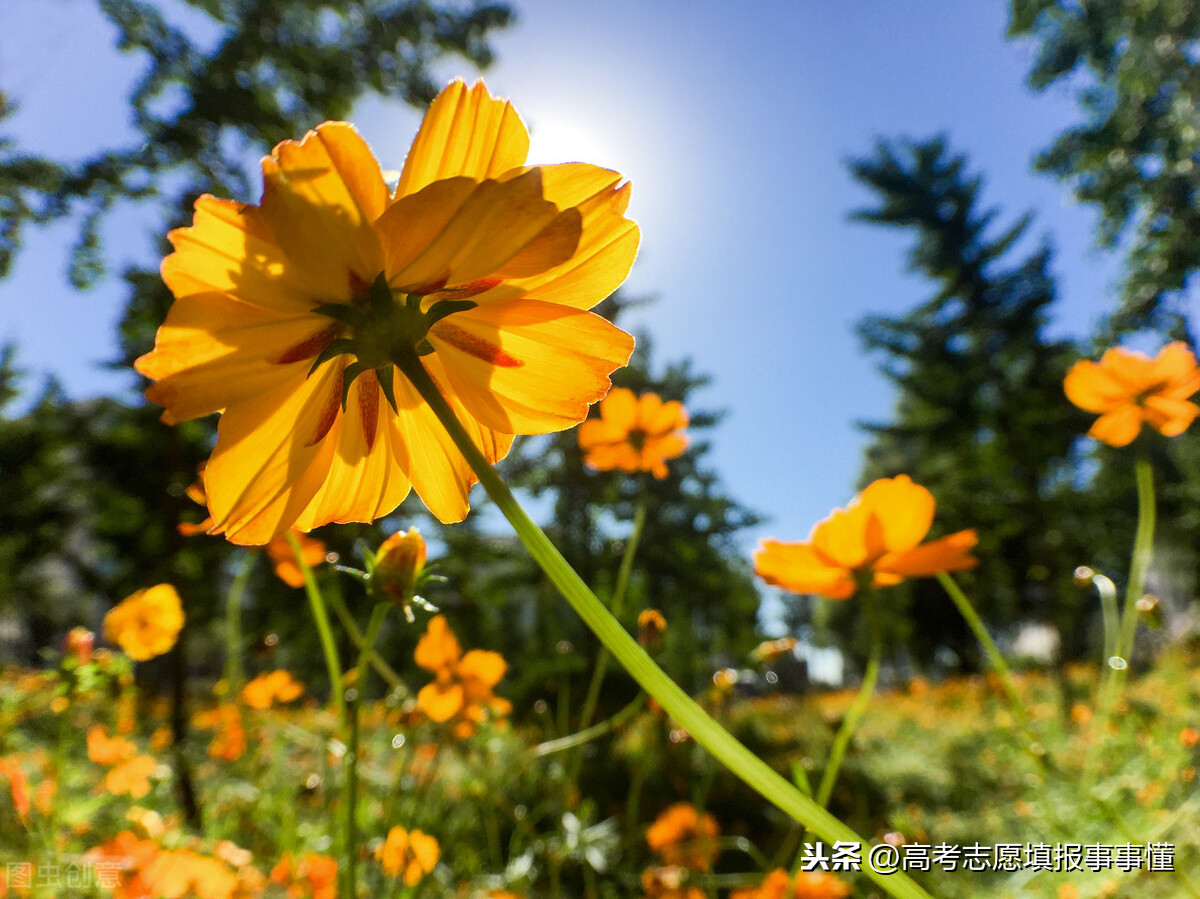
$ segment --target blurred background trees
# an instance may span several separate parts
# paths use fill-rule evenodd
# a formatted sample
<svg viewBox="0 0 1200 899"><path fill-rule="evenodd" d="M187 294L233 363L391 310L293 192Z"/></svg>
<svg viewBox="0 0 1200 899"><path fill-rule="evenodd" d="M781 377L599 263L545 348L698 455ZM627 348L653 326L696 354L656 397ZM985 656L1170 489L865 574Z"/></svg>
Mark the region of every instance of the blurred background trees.
<svg viewBox="0 0 1200 899"><path fill-rule="evenodd" d="M1122 305L1086 349L1046 333L1056 298L1051 249L1029 241L1027 217L1003 226L982 198L983 179L941 138L919 142L882 141L851 169L877 200L857 217L913 234L909 265L930 281L931 297L906 314L864 319L859 336L897 388L892 418L870 424L862 481L904 471L931 488L939 502L938 528L978 528L984 564L964 579L988 620L1010 637L1026 622L1051 622L1063 634L1065 658L1093 646L1094 599L1070 585L1070 573L1080 562L1123 573L1135 504L1126 458L1078 439L1090 420L1064 400L1060 381L1070 363L1126 333L1186 337L1188 288L1199 257L1196 47L1200 13L1185 0L1123 0L1107 3L1013 0L1010 34L1035 44L1034 89L1067 82L1079 91L1081 122L1064 131L1037 163L1100 212L1100 241L1128 254ZM191 15L183 29L150 0L96 0L117 31L120 47L147 65L129 100L139 139L74 162L31 155L1 133L12 103L0 97L0 276L8 272L27 229L68 217L80 225L69 274L80 290L107 272L100 224L117 203L147 203L161 215L161 234L189 222L192 200L202 192L248 200L258 195L257 157L323 119L347 117L359 99L376 94L421 107L437 92L430 68L449 58L483 69L492 60L492 39L514 19L506 4L454 5L384 0L180 0ZM173 581L188 603L193 665L215 672L225 649L215 628L239 553L214 537L181 538L175 526L200 512L183 493L212 446L212 420L162 428L156 407L100 399L71 403L52 383L21 411L20 355L9 349L0 360L0 611L25 660L75 622L96 627L105 608L148 582ZM649 510L624 618L628 626L648 604L663 610L670 624L662 659L672 675L696 690L719 664L739 665L753 644L760 595L750 574L743 532L759 519L726 494L708 460L704 434L721 416L692 407L692 447L662 482L586 470L572 432L521 442L504 466L583 577L607 597L639 501ZM422 522L450 580L428 598L455 613L463 642L519 654L509 693L521 700L581 692L594 643L495 518L485 512L442 530L413 498L380 527L330 527L317 534L352 565L356 538L375 542L400 523ZM1162 552L1181 597L1194 587L1200 517L1200 446L1187 436L1171 442L1148 440L1160 479ZM891 635L915 665L926 665L947 648L971 667L977 650L935 583L920 583L893 590L886 605ZM281 621L269 611L296 601L260 561L252 573L246 619L248 641L278 629L277 659L320 683L315 638L303 615ZM121 273L128 290L117 367L146 352L171 300L152 261ZM648 335L640 335L638 355L615 383L693 405L705 381L688 360L654 360ZM855 606L798 601L788 619L855 653ZM393 658L406 658L418 634L394 623L381 643ZM617 296L599 311L618 319L626 302ZM614 673L613 703L633 690ZM353 612L361 598L353 584L342 591Z"/></svg>

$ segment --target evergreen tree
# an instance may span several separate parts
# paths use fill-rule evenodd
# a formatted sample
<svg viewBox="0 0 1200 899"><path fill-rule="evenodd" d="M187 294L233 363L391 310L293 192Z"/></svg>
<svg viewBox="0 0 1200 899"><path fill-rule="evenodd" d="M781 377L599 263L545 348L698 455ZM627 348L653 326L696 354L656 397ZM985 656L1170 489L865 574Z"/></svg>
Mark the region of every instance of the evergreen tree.
<svg viewBox="0 0 1200 899"><path fill-rule="evenodd" d="M1038 160L1038 167L1071 184L1078 199L1093 204L1099 213L1099 239L1105 247L1128 247L1123 306L1110 323L1113 333L1150 327L1185 338L1187 323L1182 295L1200 263L1200 180L1200 74L1195 49L1200 38L1200 5L1188 0L1012 0L1009 35L1033 37L1039 51L1028 81L1037 91L1064 82L1076 89L1084 121L1062 133Z"/></svg>
<svg viewBox="0 0 1200 899"><path fill-rule="evenodd" d="M942 138L911 144L880 142L872 156L851 162L853 175L877 194L877 206L854 214L860 221L912 230L917 241L909 255L910 266L937 284L935 296L897 319L872 315L857 328L866 350L884 355L883 371L899 390L894 421L864 425L871 434L862 482L905 472L932 491L938 502L936 527L947 532L970 526L979 533L979 568L965 577L983 614L993 624L1013 625L1028 618L1054 622L1069 638L1074 635L1080 597L1071 586L1072 571L1086 557L1084 533L1076 529L1080 498L1073 481L1075 443L1087 427L1086 417L1065 399L1061 381L1077 354L1069 342L1049 339L1043 331L1055 294L1046 245L1018 260L1013 247L1029 226L1028 216L993 235L996 211L980 205L981 178L968 174L965 158L951 154ZM938 583L926 579L889 592L885 608L920 660L928 660L943 645L970 661L977 656L972 638Z"/></svg>

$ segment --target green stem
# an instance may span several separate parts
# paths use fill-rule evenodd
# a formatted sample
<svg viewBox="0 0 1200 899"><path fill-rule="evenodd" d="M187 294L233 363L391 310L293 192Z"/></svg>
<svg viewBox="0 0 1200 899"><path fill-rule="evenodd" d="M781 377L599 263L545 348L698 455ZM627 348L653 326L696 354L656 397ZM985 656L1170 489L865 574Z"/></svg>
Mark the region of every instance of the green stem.
<svg viewBox="0 0 1200 899"><path fill-rule="evenodd" d="M1011 672L1003 656L990 636L982 620L965 594L950 575L945 572L938 572L937 578L958 609L984 651L991 666L1000 679L1013 710L1021 724L1023 729L1028 730L1028 717Z"/></svg>
<svg viewBox="0 0 1200 899"><path fill-rule="evenodd" d="M226 606L225 634L227 646L227 655L223 678L228 686L228 696L237 698L244 683L244 672L242 654L244 649L241 622L242 601L256 558L255 553L246 551L242 558L227 596Z"/></svg>
<svg viewBox="0 0 1200 899"><path fill-rule="evenodd" d="M1106 660L1117 654L1119 622L1119 615L1115 585L1111 579L1101 574L1093 574L1092 582L1096 589L1101 603L1104 632L1104 656Z"/></svg>
<svg viewBox="0 0 1200 899"><path fill-rule="evenodd" d="M627 540L619 567L617 579L611 601L610 609L611 615L619 621L623 609L625 597L634 559L644 526L646 515L646 506L644 501L637 506L631 533ZM591 725L611 655L603 645L598 654L580 718L579 730L586 730Z"/></svg>
<svg viewBox="0 0 1200 899"><path fill-rule="evenodd" d="M1127 587L1115 655L1116 663L1111 658L1108 663L1111 671L1108 706L1110 712L1120 696L1129 670L1138 620L1137 604L1143 595L1147 573L1152 555L1156 516L1153 473L1149 460L1140 456L1134 465L1138 496L1138 519Z"/></svg>
<svg viewBox="0 0 1200 899"><path fill-rule="evenodd" d="M358 846L358 836L356 811L357 803L359 739L360 730L359 711L364 697L369 661L373 653L374 647L391 603L377 603L373 610L358 658L356 676L348 710L349 720L349 739L345 762L346 767L345 794L345 821L346 895L352 897L356 895L356 870Z"/></svg>
<svg viewBox="0 0 1200 899"><path fill-rule="evenodd" d="M682 690L651 659L609 613L520 506L509 489L468 436L415 353L398 354L393 361L431 407L493 501L509 521L534 560L577 613L628 672L691 736L741 779L770 802L830 843L840 840L864 844L863 838L807 797L737 741ZM877 884L897 899L913 899L929 895L904 873L886 875L873 871L864 872Z"/></svg>
<svg viewBox="0 0 1200 899"><path fill-rule="evenodd" d="M825 808L832 793L845 753L858 722L869 704L877 682L882 652L882 642L876 626L872 620L869 655L863 681L857 696L847 712L837 733L816 794L816 802L821 808ZM867 614L874 618L869 610Z"/></svg>
<svg viewBox="0 0 1200 899"><path fill-rule="evenodd" d="M346 714L340 662L323 597L310 568L304 560L302 550L295 534L289 530L287 537L303 576L305 588L314 620L316 624L330 680L331 695L339 720L344 722Z"/></svg>
<svg viewBox="0 0 1200 899"><path fill-rule="evenodd" d="M1138 620L1137 602L1142 596L1152 551L1156 519L1156 509L1152 468L1147 458L1139 457L1135 463L1135 474L1138 496L1138 517L1128 581L1115 653L1106 660L1108 674L1101 689L1099 712L1093 723L1095 736L1085 759L1085 787L1091 787L1096 772L1093 768L1097 753L1107 737L1108 727L1123 690L1129 669Z"/></svg>
<svg viewBox="0 0 1200 899"><path fill-rule="evenodd" d="M356 649L362 650L365 642L364 636L354 620L341 597L334 591L329 594L329 603L343 628L350 638ZM411 692L402 678L376 651L372 649L369 660L371 666L390 687L406 696L411 695Z"/></svg>
<svg viewBox="0 0 1200 899"><path fill-rule="evenodd" d="M635 715L645 704L647 694L641 693L634 700L611 718L600 722L584 730L559 738L541 743L534 747L532 752L535 757L541 757L583 745L590 741L610 732L623 724Z"/></svg>

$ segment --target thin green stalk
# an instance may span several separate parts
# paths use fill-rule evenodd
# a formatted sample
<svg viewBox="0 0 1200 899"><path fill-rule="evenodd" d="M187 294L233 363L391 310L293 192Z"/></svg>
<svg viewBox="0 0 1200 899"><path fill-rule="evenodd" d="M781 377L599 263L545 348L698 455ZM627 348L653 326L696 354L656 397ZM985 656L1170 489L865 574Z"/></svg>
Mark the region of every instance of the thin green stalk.
<svg viewBox="0 0 1200 899"><path fill-rule="evenodd" d="M1095 587L1099 596L1101 603L1104 632L1104 660L1114 657L1117 653L1119 625L1119 615L1116 592L1116 588L1112 580L1103 574L1093 574L1092 583Z"/></svg>
<svg viewBox="0 0 1200 899"><path fill-rule="evenodd" d="M945 572L938 572L937 578L952 600L986 654L991 666L1000 679L1013 710L1021 724L1023 729L1028 730L1028 717L1011 672L1001 653L990 636L982 620L965 594L950 575Z"/></svg>
<svg viewBox="0 0 1200 899"><path fill-rule="evenodd" d="M359 713L365 693L365 687L369 663L377 639L391 603L377 603L373 609L365 638L360 649L356 670L356 678L348 709L349 723L349 734L348 749L345 757L346 773L344 792L345 802L345 822L346 895L352 897L356 895L356 870L358 846L357 811L358 763L360 724Z"/></svg>
<svg viewBox="0 0 1200 899"><path fill-rule="evenodd" d="M365 638L337 591L332 591L328 597L329 603L343 628L356 648L361 650L364 645ZM406 696L412 694L407 685L397 672L373 649L370 656L370 665L391 688L399 691Z"/></svg>
<svg viewBox="0 0 1200 899"><path fill-rule="evenodd" d="M633 562L642 533L646 516L646 506L644 501L637 506L631 532L625 545L609 610L614 618L620 620ZM590 727L611 656L607 649L602 646L598 654L580 718L579 727L581 731Z"/></svg>
<svg viewBox="0 0 1200 899"><path fill-rule="evenodd" d="M730 735L661 670L604 607L527 514L473 442L413 351L396 355L394 362L431 407L497 507L501 510L538 565L582 619L625 669L693 738L746 783L778 808L830 843L840 840L866 844L855 832L803 794ZM904 873L885 875L871 870L864 873L891 895L900 899L929 896Z"/></svg>
<svg viewBox="0 0 1200 899"><path fill-rule="evenodd" d="M245 551L227 595L226 604L225 633L227 648L227 654L223 678L228 686L228 695L232 697L238 696L245 680L242 656L244 645L241 623L242 602L248 582L257 557L253 552Z"/></svg>
<svg viewBox="0 0 1200 899"><path fill-rule="evenodd" d="M346 714L341 667L339 658L323 597L310 568L304 560L302 550L295 534L289 530L287 537L303 577L305 589L321 643L330 682L331 695L339 720L344 722Z"/></svg>
<svg viewBox="0 0 1200 899"><path fill-rule="evenodd" d="M1120 697L1129 670L1138 620L1137 603L1142 597L1152 552L1156 520L1156 508L1152 467L1146 457L1139 457L1134 464L1138 496L1138 519L1128 581L1115 656L1109 660L1110 675L1109 696L1106 706L1109 714Z"/></svg>
<svg viewBox="0 0 1200 899"><path fill-rule="evenodd" d="M869 655L863 681L857 696L847 712L837 733L816 794L816 802L821 808L825 808L832 793L847 748L859 720L869 704L874 692L878 677L882 648L882 642L877 632L872 634Z"/></svg>
<svg viewBox="0 0 1200 899"><path fill-rule="evenodd" d="M1090 746L1084 762L1085 787L1090 789L1098 772L1095 767L1098 752L1107 738L1109 724L1124 687L1130 663L1138 620L1137 602L1142 596L1152 551L1156 519L1156 510L1152 469L1147 459L1140 457L1135 461L1135 477L1138 495L1138 518L1130 566L1130 570L1115 652L1106 661L1107 675L1101 687L1098 712L1092 724L1095 737Z"/></svg>
<svg viewBox="0 0 1200 899"><path fill-rule="evenodd" d="M645 705L646 693L640 693L634 700L612 717L583 730L566 736L541 743L533 748L532 753L536 758L567 750L584 744L608 733L620 726L635 715Z"/></svg>

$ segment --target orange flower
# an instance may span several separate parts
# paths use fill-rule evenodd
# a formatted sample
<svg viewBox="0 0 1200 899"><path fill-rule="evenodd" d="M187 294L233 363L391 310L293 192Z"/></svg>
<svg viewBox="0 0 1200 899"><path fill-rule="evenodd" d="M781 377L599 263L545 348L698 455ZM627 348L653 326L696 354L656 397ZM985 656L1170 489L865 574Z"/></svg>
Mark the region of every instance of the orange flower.
<svg viewBox="0 0 1200 899"><path fill-rule="evenodd" d="M27 776L15 759L0 759L0 776L8 781L10 790L10 797L14 808L23 821L27 818L30 808L30 796Z"/></svg>
<svg viewBox="0 0 1200 899"><path fill-rule="evenodd" d="M98 764L109 766L121 763L135 757L137 749L136 745L123 737L109 737L102 725L95 725L89 729L87 736L88 759Z"/></svg>
<svg viewBox="0 0 1200 899"><path fill-rule="evenodd" d="M285 534L274 537L266 545L266 552L272 563L276 575L287 585L294 588L304 587L304 577L290 542ZM301 549L301 555L306 566L312 569L326 561L328 550L323 542L300 531L294 530Z"/></svg>
<svg viewBox="0 0 1200 899"><path fill-rule="evenodd" d="M314 899L337 899L337 862L335 858L310 853L304 856L294 865L290 854L286 853L271 871L269 882L286 887L287 899L303 899L307 897Z"/></svg>
<svg viewBox="0 0 1200 899"><path fill-rule="evenodd" d="M700 871L708 871L719 850L716 844L719 828L714 818L708 813L700 814L693 805L680 802L665 809L647 830L646 837L650 849L661 856L668 865L676 865Z"/></svg>
<svg viewBox="0 0 1200 899"><path fill-rule="evenodd" d="M973 530L965 530L921 545L932 524L935 507L933 495L904 474L895 478L875 480L843 510L839 509L815 526L807 542L789 543L765 539L754 557L756 573L767 582L795 593L814 593L833 599L845 599L854 594L862 577L877 587L894 586L909 577L921 577L971 568L978 562L970 553L978 541Z"/></svg>
<svg viewBox="0 0 1200 899"><path fill-rule="evenodd" d="M141 871L141 875L150 890L150 895L167 899L178 899L195 896L199 899L231 899L238 887L238 878L228 867L219 860L201 855L186 849L159 852Z"/></svg>
<svg viewBox="0 0 1200 899"><path fill-rule="evenodd" d="M1190 726L1184 728L1180 734L1180 741L1185 748L1194 748L1200 741L1200 730Z"/></svg>
<svg viewBox="0 0 1200 899"><path fill-rule="evenodd" d="M158 856L160 849L152 840L139 840L133 832L127 830L121 832L111 840L89 851L86 856L98 872L119 871L116 887L113 891L113 899L144 899L157 895L142 875L142 871Z"/></svg>
<svg viewBox="0 0 1200 899"><path fill-rule="evenodd" d="M114 795L128 794L133 798L140 798L150 793L151 785L149 779L157 767L157 762L150 756L140 755L118 764L107 773L105 780L105 788Z"/></svg>
<svg viewBox="0 0 1200 899"><path fill-rule="evenodd" d="M328 522L369 521L390 513L412 488L442 522L462 520L468 510L468 491L475 478L432 411L393 362L423 366L489 462L506 456L515 435L553 432L576 425L609 389L609 375L632 354L633 338L587 310L620 286L636 255L638 227L624 217L630 190L619 174L582 163L525 168L529 135L510 104L491 97L483 84L453 83L431 104L392 194L369 147L348 123L325 122L299 142L285 140L263 161L264 191L260 207L201 196L191 226L170 233L176 251L164 260L161 274L176 298L151 353L137 360L137 371L154 381L146 397L166 407L162 420L172 424L221 411L218 439L205 476L215 529L237 544L262 544L294 526L306 531Z"/></svg>
<svg viewBox="0 0 1200 899"><path fill-rule="evenodd" d="M784 637L779 639L763 641L750 654L751 660L756 663L769 663L794 650L797 644L797 639L789 637Z"/></svg>
<svg viewBox="0 0 1200 899"><path fill-rule="evenodd" d="M276 575L290 587L299 588L304 586L304 577L287 534L280 534L269 541L265 547ZM294 528L290 533L296 536L301 548L301 555L306 566L311 569L326 561L328 549L324 543ZM201 464L196 480L187 489L186 494L200 505L207 507L207 496L204 484L205 464ZM210 516L197 524L181 523L177 526L179 532L185 536L211 533L215 526L214 519Z"/></svg>
<svg viewBox="0 0 1200 899"><path fill-rule="evenodd" d="M174 587L168 584L160 585L135 592L109 611L104 618L104 634L108 641L117 643L129 658L138 661L145 661L168 652L174 645L185 620L179 596Z"/></svg>
<svg viewBox="0 0 1200 899"><path fill-rule="evenodd" d="M643 871L642 884L646 899L705 899L705 892L698 887L686 885L687 871L677 866L649 867Z"/></svg>
<svg viewBox="0 0 1200 899"><path fill-rule="evenodd" d="M1144 421L1166 436L1177 436L1187 429L1200 410L1189 398L1200 388L1200 373L1194 355L1182 341L1166 345L1153 360L1141 353L1115 348L1106 351L1098 364L1084 359L1072 366L1064 381L1064 391L1072 403L1081 408L1101 415L1088 432L1089 436L1115 447L1126 446L1138 436Z"/></svg>
<svg viewBox="0 0 1200 899"><path fill-rule="evenodd" d="M376 850L376 857L380 862L385 873L390 876L403 875L403 880L406 886L413 887L434 869L440 856L440 850L437 840L419 830L408 831L399 826L393 826L388 832L385 843Z"/></svg>
<svg viewBox="0 0 1200 899"><path fill-rule="evenodd" d="M619 469L626 472L649 471L659 480L667 476L666 460L680 456L688 446L688 439L682 432L688 425L688 414L679 401L664 402L657 394L647 393L638 398L628 389L614 388L599 405L600 417L588 420L580 426L578 437L586 465L599 470Z"/></svg>
<svg viewBox="0 0 1200 899"><path fill-rule="evenodd" d="M297 699L304 691L303 686L292 678L289 672L281 669L256 677L245 685L241 694L243 702L252 708L259 709L266 709L276 702L285 703Z"/></svg>
<svg viewBox="0 0 1200 899"><path fill-rule="evenodd" d="M657 609L644 609L639 615L637 620L638 626L638 642L644 649L651 650L657 649L662 641L662 637L667 627L667 622L662 612Z"/></svg>
<svg viewBox="0 0 1200 899"><path fill-rule="evenodd" d="M210 757L232 762L241 757L246 751L247 743L240 712L234 704L226 704L206 711L200 712L193 716L193 722L197 727L217 730L208 748Z"/></svg>
<svg viewBox="0 0 1200 899"><path fill-rule="evenodd" d="M487 710L499 715L506 715L511 707L508 702L493 695L492 689L504 675L507 666L503 658L496 652L473 650L463 656L457 640L442 615L431 618L415 650L414 658L418 665L434 673L437 678L418 692L417 708L431 720L438 723L454 721L452 729L455 736L466 737L473 733L476 725L484 720Z"/></svg>
<svg viewBox="0 0 1200 899"><path fill-rule="evenodd" d="M792 876L782 869L776 869L768 874L758 887L738 889L731 892L730 899L843 899L851 893L851 886L830 873L820 871L806 872L799 872Z"/></svg>

